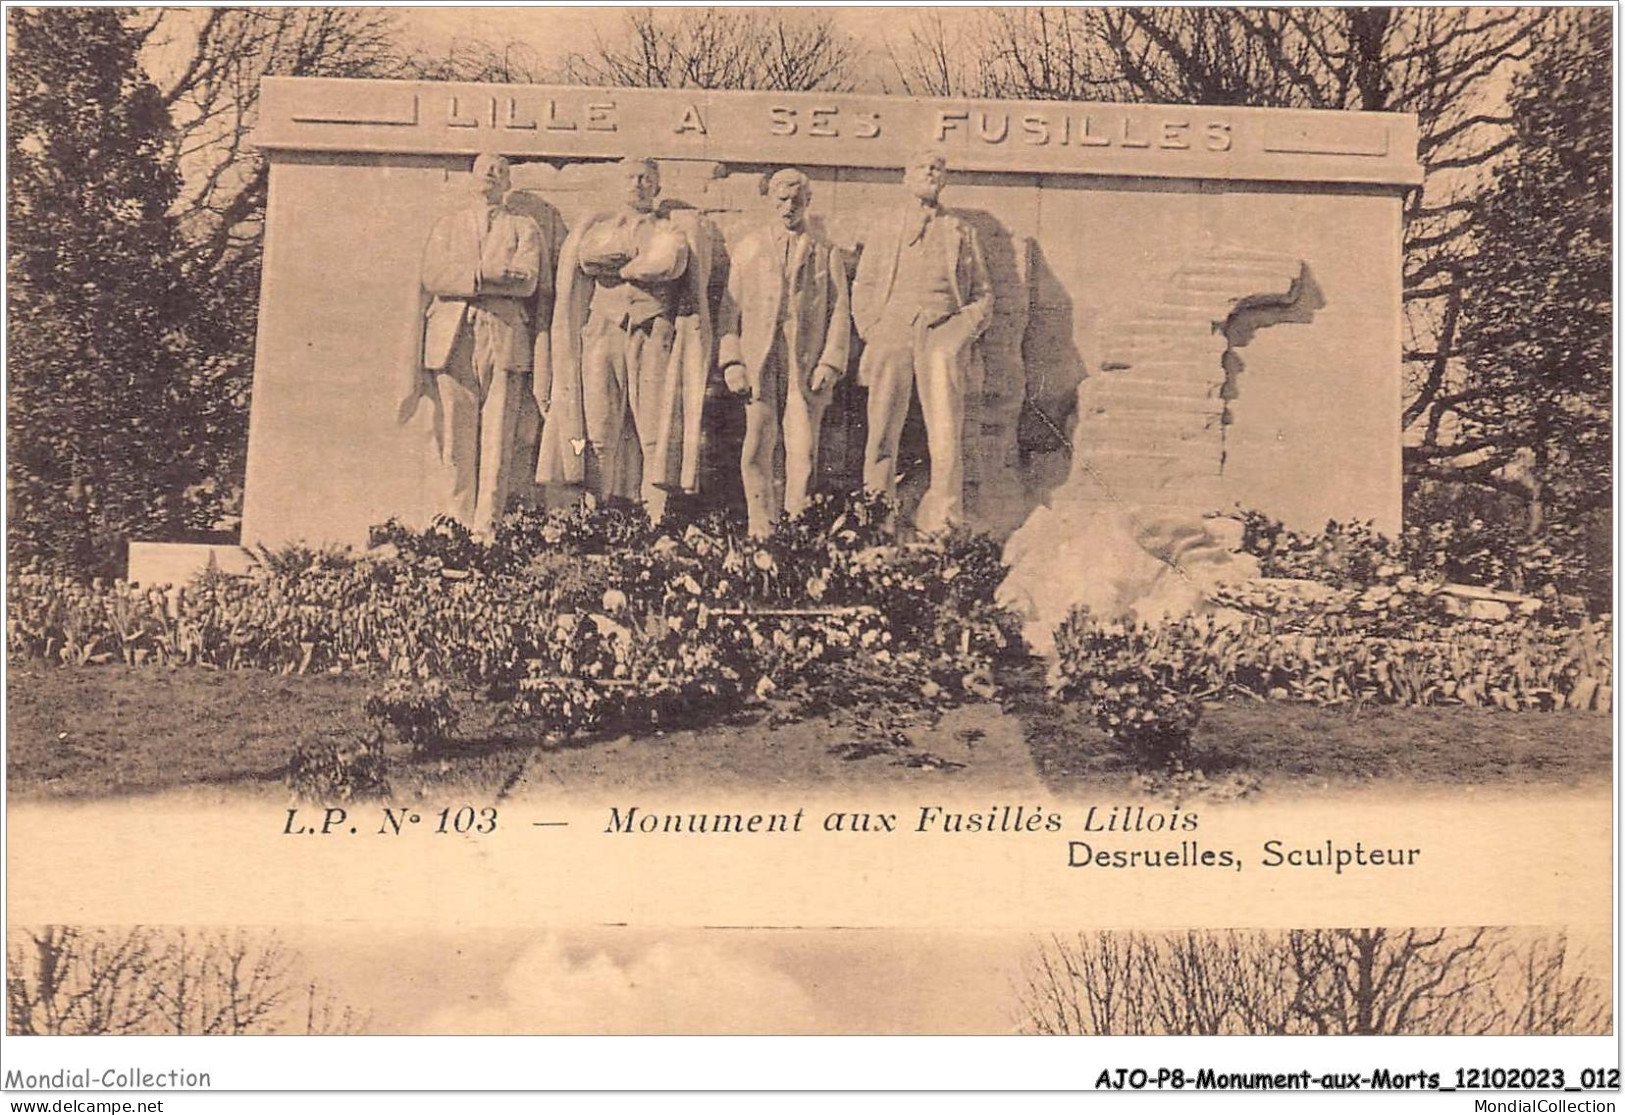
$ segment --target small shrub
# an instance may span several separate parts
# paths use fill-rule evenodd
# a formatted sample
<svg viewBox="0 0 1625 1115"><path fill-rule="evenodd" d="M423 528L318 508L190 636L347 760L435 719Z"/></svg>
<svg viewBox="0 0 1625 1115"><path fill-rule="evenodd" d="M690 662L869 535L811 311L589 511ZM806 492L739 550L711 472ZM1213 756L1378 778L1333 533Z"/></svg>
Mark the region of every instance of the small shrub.
<svg viewBox="0 0 1625 1115"><path fill-rule="evenodd" d="M1101 624L1081 608L1074 610L1056 633L1058 664L1052 687L1057 696L1084 701L1097 725L1145 766L1165 767L1182 758L1201 717L1201 700L1216 695L1210 662L1202 644L1200 627L1186 623L1149 626L1133 624Z"/></svg>
<svg viewBox="0 0 1625 1115"><path fill-rule="evenodd" d="M388 763L380 738L367 739L352 735L342 739L323 738L303 739L296 745L287 768L286 783L299 799L315 803L343 802L388 797L390 793L388 778Z"/></svg>
<svg viewBox="0 0 1625 1115"><path fill-rule="evenodd" d="M1531 537L1521 516L1479 512L1473 505L1436 497L1428 502L1426 515L1411 507L1403 537L1397 541L1378 534L1369 522L1341 523L1330 520L1319 535L1302 534L1257 511L1244 512L1243 550L1259 558L1263 576L1311 580L1341 588L1390 584L1404 575L1426 583L1460 583L1541 597L1554 612L1577 609L1599 615L1608 611L1611 597L1611 568L1598 569L1583 531L1571 524L1553 523L1538 537Z"/></svg>
<svg viewBox="0 0 1625 1115"><path fill-rule="evenodd" d="M1181 760L1175 758L1165 768L1142 773L1134 780L1140 792L1148 796L1166 799L1171 807L1177 808L1189 802L1200 801L1209 804L1242 800L1259 794L1263 787L1257 776L1241 771L1231 771L1215 775L1199 768L1187 768Z"/></svg>
<svg viewBox="0 0 1625 1115"><path fill-rule="evenodd" d="M420 752L442 748L450 743L455 733L459 718L448 687L443 681L432 679L425 681L391 678L366 699L363 711L382 729L386 726L394 731L398 738Z"/></svg>
<svg viewBox="0 0 1625 1115"><path fill-rule="evenodd" d="M1337 587L1366 586L1387 580L1407 571L1401 545L1377 532L1370 522L1341 523L1332 519L1319 535L1305 535L1286 528L1282 523L1254 510L1243 512L1242 551L1259 558L1261 576L1316 581Z"/></svg>
<svg viewBox="0 0 1625 1115"><path fill-rule="evenodd" d="M430 564L435 568L467 570L485 567L489 547L475 539L467 526L447 516L439 516L425 531L414 531L393 519L369 531L369 542L372 547L391 546L402 560L417 565Z"/></svg>
<svg viewBox="0 0 1625 1115"><path fill-rule="evenodd" d="M1405 546L1412 568L1449 580L1551 598L1560 606L1566 599L1578 602L1594 616L1611 611L1613 573L1610 524L1606 512L1577 513L1575 508L1547 507L1551 515L1537 534L1530 535L1528 506L1515 496L1470 485L1424 482L1407 494Z"/></svg>
<svg viewBox="0 0 1625 1115"><path fill-rule="evenodd" d="M491 547L494 552L510 554L522 561L547 552L603 553L646 547L658 534L642 505L622 500L611 500L601 503L584 501L568 508L546 511L522 510L506 517L498 524Z"/></svg>
<svg viewBox="0 0 1625 1115"><path fill-rule="evenodd" d="M511 699L511 707L516 714L540 726L543 730L563 735L593 733L623 713L623 702L617 694L603 686L583 679L549 674L541 674L520 681L518 693Z"/></svg>

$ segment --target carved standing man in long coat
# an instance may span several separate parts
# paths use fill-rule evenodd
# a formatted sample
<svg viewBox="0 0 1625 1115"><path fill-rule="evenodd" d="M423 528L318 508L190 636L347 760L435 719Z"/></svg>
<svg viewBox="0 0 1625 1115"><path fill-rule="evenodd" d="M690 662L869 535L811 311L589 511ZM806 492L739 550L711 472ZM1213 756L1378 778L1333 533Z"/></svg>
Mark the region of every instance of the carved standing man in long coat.
<svg viewBox="0 0 1625 1115"><path fill-rule="evenodd" d="M745 235L732 253L726 296L719 313L719 361L729 390L747 396L746 424L741 463L751 534L761 537L769 534L782 511L795 517L806 507L816 469L821 424L835 384L847 367L850 338L850 314L847 277L842 253L806 227L805 214L811 198L811 182L802 171L784 168L769 178L766 189L777 219ZM783 435L784 481L782 496L775 481L775 456Z"/></svg>
<svg viewBox="0 0 1625 1115"><path fill-rule="evenodd" d="M619 207L586 220L569 235L560 252L552 345L553 378L536 479L543 484L581 484L597 495L641 499L653 519L661 518L668 492L696 490L705 386L714 347L708 295L710 248L708 231L695 214L658 208L659 170L653 159L628 158L614 168L614 180L624 200Z"/></svg>
<svg viewBox="0 0 1625 1115"><path fill-rule="evenodd" d="M869 388L864 475L867 490L895 495L897 452L912 393L917 389L926 428L931 470L929 486L916 511L916 528L932 533L963 521L967 407L981 395L980 361L975 346L993 316L993 290L974 230L960 219L941 210L938 198L946 182L946 162L940 154L927 152L915 157L905 169L903 183L910 197L903 207L866 236L851 292L854 323L866 346L860 362L860 382Z"/></svg>

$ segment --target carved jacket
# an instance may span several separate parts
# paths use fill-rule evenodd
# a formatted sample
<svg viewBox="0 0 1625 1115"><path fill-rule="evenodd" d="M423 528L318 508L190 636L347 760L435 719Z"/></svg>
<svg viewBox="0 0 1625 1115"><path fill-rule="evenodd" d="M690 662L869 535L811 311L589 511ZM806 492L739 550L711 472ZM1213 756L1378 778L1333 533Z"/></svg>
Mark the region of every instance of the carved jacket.
<svg viewBox="0 0 1625 1115"><path fill-rule="evenodd" d="M991 279L974 229L962 219L939 209L931 217L946 235L940 237L945 250L944 267L957 310L952 319L962 354L981 336L992 319L994 298ZM876 230L865 236L851 291L852 316L859 335L868 340L891 300L904 238L918 226L918 210L901 210L893 220L881 222ZM860 374L867 380L866 369L860 367Z"/></svg>
<svg viewBox="0 0 1625 1115"><path fill-rule="evenodd" d="M442 406L434 374L444 370L466 321L471 300L509 327L510 343L505 363L510 371L528 371L539 358L545 365L545 346L538 353L532 334L540 310L551 305L550 255L540 228L531 217L508 208L506 203L493 211L484 204L451 212L435 221L423 249L416 293L416 311L411 318L410 357L402 362L394 386L398 401L396 421L404 426L414 422L421 411L429 414L427 430L442 456L447 448ZM522 439L533 445L538 417L529 407L521 417Z"/></svg>
<svg viewBox="0 0 1625 1115"><path fill-rule="evenodd" d="M425 370L442 371L454 347L472 302L510 324L515 334L507 363L508 370L530 370L533 358L531 328L538 289L552 287L545 264L541 232L533 219L500 207L478 206L442 217L435 223L424 250L421 272L422 290L431 299L425 309L422 360Z"/></svg>
<svg viewBox="0 0 1625 1115"><path fill-rule="evenodd" d="M643 481L692 492L698 489L704 395L715 346L709 292L714 240L712 227L693 210L662 210L652 217L662 233L650 242L665 245L661 254L669 254L672 237L680 237L686 247L687 265L678 281L683 287L677 306L673 344L662 394L661 419L654 452L643 458ZM552 378L535 479L542 484L579 484L584 480L585 412L582 378L582 331L591 311L597 280L584 269L583 244L598 239L594 226L606 221L621 221L625 214L605 213L588 219L570 233L560 250L552 335Z"/></svg>
<svg viewBox="0 0 1625 1115"><path fill-rule="evenodd" d="M794 234L771 226L756 229L742 237L732 254L726 292L718 316L718 364L724 368L736 363L743 365L753 396L760 397L763 368L782 325L785 337L790 389L810 398L809 378L814 367L827 365L844 375L848 361L851 329L849 293L845 261L841 251L810 231ZM795 236L786 260L785 236Z"/></svg>

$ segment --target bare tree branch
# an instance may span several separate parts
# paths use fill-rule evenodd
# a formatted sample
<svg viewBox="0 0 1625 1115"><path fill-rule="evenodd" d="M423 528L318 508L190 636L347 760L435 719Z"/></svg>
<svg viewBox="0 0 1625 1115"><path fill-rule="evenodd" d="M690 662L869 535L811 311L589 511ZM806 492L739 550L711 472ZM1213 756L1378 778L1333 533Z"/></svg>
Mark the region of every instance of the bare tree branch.
<svg viewBox="0 0 1625 1115"><path fill-rule="evenodd" d="M758 89L791 91L821 89L835 91L851 90L862 49L854 39L839 29L832 13L810 9L764 9L645 8L628 10L618 34L598 37L591 51L568 54L561 67L564 80L590 85L657 88Z"/></svg>
<svg viewBox="0 0 1625 1115"><path fill-rule="evenodd" d="M354 1032L360 1022L354 1014L337 1006L315 981L299 989L291 979L296 960L275 935L137 927L121 930L53 926L38 930L12 930L8 947L8 1031L14 1034L142 1034L223 1035L301 1030L313 1033ZM288 1013L301 989L309 1001L304 1012Z"/></svg>
<svg viewBox="0 0 1625 1115"><path fill-rule="evenodd" d="M1573 957L1565 940L1484 928L1387 930L1379 928L1293 931L1188 930L1175 933L1097 932L1066 939L1056 935L1036 942L1018 983L1019 1025L1027 1031L1054 1034L1453 1034L1606 1032L1612 1016L1603 984Z"/></svg>

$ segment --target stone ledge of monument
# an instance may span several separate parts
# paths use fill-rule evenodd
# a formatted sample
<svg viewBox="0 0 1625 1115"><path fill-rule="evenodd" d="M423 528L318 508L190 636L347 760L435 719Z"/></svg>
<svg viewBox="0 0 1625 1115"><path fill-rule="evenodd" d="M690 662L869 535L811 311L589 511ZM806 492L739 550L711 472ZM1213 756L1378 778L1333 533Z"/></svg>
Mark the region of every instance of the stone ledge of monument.
<svg viewBox="0 0 1625 1115"><path fill-rule="evenodd" d="M251 552L237 544L130 541L125 579L131 584L149 587L161 585L182 586L189 583L199 575L212 569L223 574L238 576L247 574L254 563Z"/></svg>
<svg viewBox="0 0 1625 1115"><path fill-rule="evenodd" d="M1147 475L1154 476L1169 470L1198 471L1207 468L1206 454L1213 450L1210 442L1186 443L1168 443L1152 446L1142 441L1132 440L1108 444L1093 439L1084 449L1082 456L1097 465L1121 470L1128 467L1146 470ZM1212 464L1215 474L1220 470L1216 459Z"/></svg>
<svg viewBox="0 0 1625 1115"><path fill-rule="evenodd" d="M1219 283L1232 284L1239 279L1257 279L1277 282L1284 278L1289 282L1297 278L1303 267L1303 261L1299 258L1283 254L1267 258L1243 259L1224 257L1200 259L1181 266L1172 278L1176 285Z"/></svg>
<svg viewBox="0 0 1625 1115"><path fill-rule="evenodd" d="M1545 605L1542 599L1525 594L1447 581L1433 590L1437 596L1444 598L1448 613L1469 618L1494 621L1507 619L1515 612L1530 614L1537 612ZM1323 602L1334 598L1344 591L1322 581L1300 578L1260 576L1252 579L1257 584L1291 591L1309 603Z"/></svg>
<svg viewBox="0 0 1625 1115"><path fill-rule="evenodd" d="M1204 388L1222 378L1219 363L1223 348L1213 348L1203 353L1200 358L1192 357L1177 361L1140 359L1111 374L1120 379L1132 379L1160 385L1172 389L1191 391Z"/></svg>
<svg viewBox="0 0 1625 1115"><path fill-rule="evenodd" d="M1178 295L1164 298L1161 305L1174 308L1207 318L1215 316L1228 317L1233 310L1237 300L1234 285L1208 291L1196 290L1182 292Z"/></svg>
<svg viewBox="0 0 1625 1115"><path fill-rule="evenodd" d="M1144 363L1121 363L1111 369L1115 374L1090 377L1083 382L1095 384L1117 396L1132 397L1170 393L1196 396L1206 389L1205 385L1193 384L1184 374L1162 374L1158 367ZM1182 362L1177 365L1165 365L1184 369L1186 363ZM1131 371L1136 374L1123 374Z"/></svg>
<svg viewBox="0 0 1625 1115"><path fill-rule="evenodd" d="M1207 311L1202 307L1193 307L1180 301L1200 292L1190 290L1188 284L1175 282L1167 284L1153 296L1155 300L1148 299L1138 309L1133 320L1141 322L1156 322L1172 320L1187 321Z"/></svg>
<svg viewBox="0 0 1625 1115"><path fill-rule="evenodd" d="M1209 332L1215 322L1223 320L1230 315L1228 310L1221 314L1208 310L1175 327L1173 323L1143 324L1131 324L1126 331L1129 341L1145 356L1155 355L1173 364L1182 352L1184 360L1205 358L1211 350L1216 339L1223 348L1223 336Z"/></svg>
<svg viewBox="0 0 1625 1115"><path fill-rule="evenodd" d="M1524 614L1538 612L1545 604L1541 599L1520 593L1458 583L1448 582L1439 587L1438 594L1458 604L1457 614L1463 614L1470 618L1495 621L1509 618L1514 611Z"/></svg>
<svg viewBox="0 0 1625 1115"><path fill-rule="evenodd" d="M1250 247L1232 242L1228 244L1215 244L1197 252L1189 262L1181 261L1184 266L1199 266L1209 261L1231 261L1239 263L1268 264L1295 261L1296 257L1288 253L1275 250Z"/></svg>
<svg viewBox="0 0 1625 1115"><path fill-rule="evenodd" d="M1133 347L1142 360L1153 358L1172 364L1205 357L1212 347L1214 340L1223 341L1222 335L1208 332L1216 322L1221 322L1230 315L1227 309L1222 315L1209 310L1193 316L1176 329L1169 323L1146 324L1131 322L1121 329L1122 343Z"/></svg>
<svg viewBox="0 0 1625 1115"><path fill-rule="evenodd" d="M1220 445L1217 438L1155 438L1144 435L1115 437L1108 440L1091 427L1088 438L1093 446L1099 448L1102 457L1111 457L1111 450L1124 449L1134 450L1135 457L1153 462L1151 476L1172 469L1176 462L1179 471L1192 476L1217 475L1221 470L1216 458L1211 470L1203 458L1209 453L1217 455ZM1090 460L1099 461L1100 457L1091 456Z"/></svg>
<svg viewBox="0 0 1625 1115"><path fill-rule="evenodd" d="M1161 403L1150 395L1125 399L1103 399L1096 395L1079 415L1079 425L1087 424L1095 434L1138 433L1206 427L1210 422L1222 420L1224 412L1223 400L1169 400Z"/></svg>
<svg viewBox="0 0 1625 1115"><path fill-rule="evenodd" d="M1210 381L1216 379L1217 359L1222 349L1210 349L1202 354L1200 358L1192 357L1174 361L1148 356L1118 359L1108 365L1103 362L1102 375L1087 377L1080 386L1101 385L1107 383L1132 380L1151 385L1190 390L1207 386Z"/></svg>

